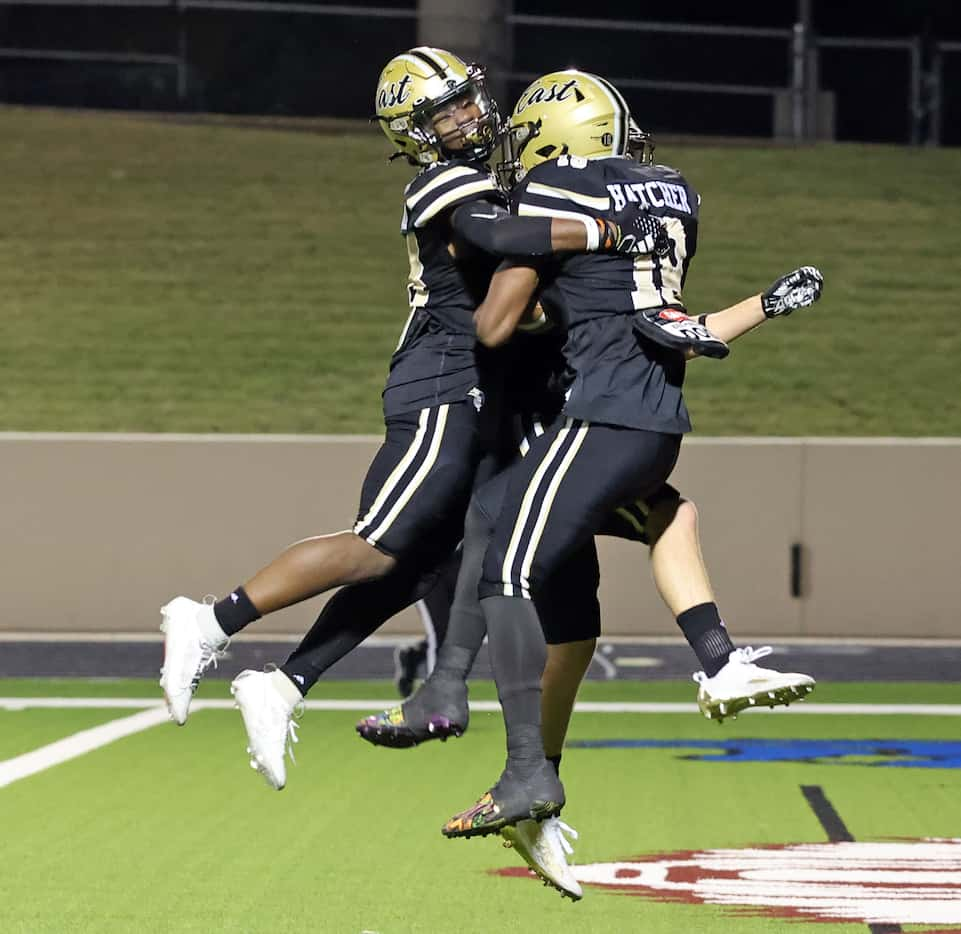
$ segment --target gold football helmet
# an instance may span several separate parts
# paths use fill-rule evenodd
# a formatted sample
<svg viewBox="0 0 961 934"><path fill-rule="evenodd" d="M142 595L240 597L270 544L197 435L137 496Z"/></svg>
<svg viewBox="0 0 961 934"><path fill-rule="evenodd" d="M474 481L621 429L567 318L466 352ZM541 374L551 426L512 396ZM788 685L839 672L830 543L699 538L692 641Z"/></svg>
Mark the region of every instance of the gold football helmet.
<svg viewBox="0 0 961 934"><path fill-rule="evenodd" d="M536 80L521 94L508 123L504 137L504 160L497 168L508 186L519 180L537 164L564 155L592 158L629 155L645 165L653 161L654 146L649 134L641 130L631 116L626 102L614 86L599 76L573 69L547 74Z"/></svg>
<svg viewBox="0 0 961 934"><path fill-rule="evenodd" d="M450 159L485 160L491 155L499 138L500 121L496 106L487 89L484 71L479 66L466 63L457 56L444 50L430 47L417 47L394 57L384 68L378 82L375 101L375 116L393 146L398 150L391 158L405 157L413 165L425 165Z"/></svg>

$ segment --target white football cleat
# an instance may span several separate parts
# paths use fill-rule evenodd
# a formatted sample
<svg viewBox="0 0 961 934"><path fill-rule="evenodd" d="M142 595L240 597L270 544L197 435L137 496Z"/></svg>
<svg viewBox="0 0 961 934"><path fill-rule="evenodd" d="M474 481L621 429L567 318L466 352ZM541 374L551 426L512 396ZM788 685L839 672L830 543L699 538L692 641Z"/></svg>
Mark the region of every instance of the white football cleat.
<svg viewBox="0 0 961 934"><path fill-rule="evenodd" d="M705 717L720 722L727 716L736 717L740 711L753 706L787 706L793 701L802 699L814 689L815 681L811 676L798 673L785 673L756 666L753 662L772 653L773 649L768 646L756 649L749 647L735 649L722 669L711 678L702 671L693 674L693 680L699 684L697 699L698 706Z"/></svg>
<svg viewBox="0 0 961 934"><path fill-rule="evenodd" d="M224 656L229 639L211 641L210 633L220 631L213 614L213 606L208 603L199 603L183 596L179 596L160 609L163 617L160 629L165 633L164 646L164 661L159 682L171 717L180 726L186 722L192 697L205 670Z"/></svg>
<svg viewBox="0 0 961 934"><path fill-rule="evenodd" d="M542 821L526 820L504 827L501 832L506 845L513 847L536 875L563 895L575 901L583 897L582 888L575 877L567 858L573 854L573 848L568 836L577 840L578 832L556 817L552 817Z"/></svg>
<svg viewBox="0 0 961 934"><path fill-rule="evenodd" d="M258 771L272 788L280 790L286 786L285 752L295 762L292 746L299 740L296 734L297 723L293 717L297 706L284 697L273 682L274 672L260 672L245 669L232 682L230 690L242 715L248 738L247 750L252 768Z"/></svg>

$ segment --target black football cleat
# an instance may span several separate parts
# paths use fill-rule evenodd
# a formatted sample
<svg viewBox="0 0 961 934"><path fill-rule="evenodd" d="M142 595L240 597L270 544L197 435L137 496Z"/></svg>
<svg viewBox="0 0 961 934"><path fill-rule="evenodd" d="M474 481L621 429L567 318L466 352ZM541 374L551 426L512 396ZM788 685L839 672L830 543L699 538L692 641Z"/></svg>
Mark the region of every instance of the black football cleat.
<svg viewBox="0 0 961 934"><path fill-rule="evenodd" d="M476 804L448 820L441 832L448 838L482 836L488 835L525 820L541 821L558 815L565 804L564 789L551 763L546 760L533 776L523 780L509 767L503 772L496 785L481 797Z"/></svg>
<svg viewBox="0 0 961 934"><path fill-rule="evenodd" d="M368 717L358 723L355 728L361 737L375 745L391 748L409 748L434 739L444 740L461 736L467 729L469 718L466 683L460 679L436 678L425 681L417 692L401 705Z"/></svg>
<svg viewBox="0 0 961 934"><path fill-rule="evenodd" d="M400 696L405 699L412 694L415 681L419 673L426 663L427 657L427 642L423 640L415 644L396 647L394 653L394 682Z"/></svg>

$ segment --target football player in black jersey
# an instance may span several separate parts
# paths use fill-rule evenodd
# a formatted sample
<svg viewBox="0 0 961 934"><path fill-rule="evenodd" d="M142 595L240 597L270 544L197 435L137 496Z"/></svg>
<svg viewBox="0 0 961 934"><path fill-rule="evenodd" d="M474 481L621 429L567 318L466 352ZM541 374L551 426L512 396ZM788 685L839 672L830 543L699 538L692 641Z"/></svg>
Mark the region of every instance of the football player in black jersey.
<svg viewBox="0 0 961 934"><path fill-rule="evenodd" d="M514 196L520 215L590 218L618 201L640 203L660 216L668 234L668 249L626 260L580 255L553 258L548 264L509 263L499 271L475 317L479 338L490 347L509 338L540 288L540 300L562 320L568 337L563 350L568 371L562 416L531 445L531 452L475 495L464 534L465 570L480 563L479 590L508 737L508 763L498 783L473 807L449 820L443 831L447 836L469 836L493 832L528 818L543 819L557 814L565 801L562 786L544 755L540 726L540 678L547 655L532 597L562 562L597 531L614 508L636 497L643 499L662 487L673 466L682 434L691 428L682 396L684 356L648 326L677 309L682 316L681 287L696 241L697 196L676 172L627 160L630 114L616 90L598 77L571 71L547 76L527 90L515 110L517 139L519 163L526 175ZM735 315L739 334L765 319L767 310L761 297L742 306ZM749 669L757 654L740 659ZM820 276L810 273L819 293Z"/></svg>
<svg viewBox="0 0 961 934"><path fill-rule="evenodd" d="M444 50L416 48L391 60L381 74L376 95L377 117L397 154L421 169L405 190L402 226L410 264L408 291L410 313L393 356L383 398L387 434L363 482L358 518L352 530L298 541L222 600L209 605L178 596L162 609L165 650L161 684L173 720L185 723L190 701L202 673L221 655L228 638L266 614L342 585L385 579L385 587L361 594L377 608L356 621L349 609L361 597L348 589L333 599L299 651L277 672L242 672L231 685L248 731L252 763L275 789L285 785L284 749L291 726L291 713L331 654L346 652L373 631L399 595L413 593L424 573L446 559L461 539L465 511L483 452L479 415L484 395L483 363L477 358L473 314L484 293L498 256L550 254L553 250L638 250L635 234L626 238L610 219L519 218L511 216L497 182L483 161L491 155L499 134L499 118L480 70ZM307 658L309 648L332 632L324 659Z"/></svg>

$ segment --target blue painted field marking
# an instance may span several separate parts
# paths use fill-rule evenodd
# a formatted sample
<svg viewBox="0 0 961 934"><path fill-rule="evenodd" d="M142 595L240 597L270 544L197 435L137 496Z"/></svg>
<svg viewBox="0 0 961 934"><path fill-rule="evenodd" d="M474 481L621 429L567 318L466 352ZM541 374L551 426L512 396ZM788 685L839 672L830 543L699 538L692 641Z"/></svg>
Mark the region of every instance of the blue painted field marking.
<svg viewBox="0 0 961 934"><path fill-rule="evenodd" d="M928 768L961 769L961 741L896 739L831 740L782 739L676 740L608 739L572 741L567 742L568 748L594 748L701 750L705 752L684 754L677 757L694 761L727 762L798 762L875 767ZM878 758L872 762L860 761L865 757Z"/></svg>

